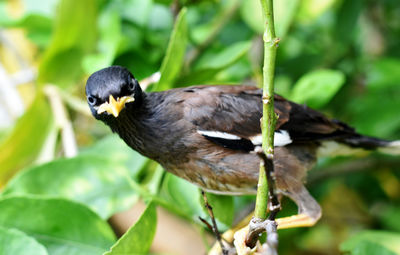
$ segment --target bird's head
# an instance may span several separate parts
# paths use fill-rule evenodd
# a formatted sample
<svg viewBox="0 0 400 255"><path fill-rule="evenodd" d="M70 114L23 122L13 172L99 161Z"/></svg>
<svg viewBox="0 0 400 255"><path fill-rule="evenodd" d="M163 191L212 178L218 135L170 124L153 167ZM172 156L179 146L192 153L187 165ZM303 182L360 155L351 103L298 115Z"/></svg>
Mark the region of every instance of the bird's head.
<svg viewBox="0 0 400 255"><path fill-rule="evenodd" d="M86 86L86 91L87 101L94 117L98 119L103 119L107 116L113 116L117 118L122 110L130 104L137 103L141 100L142 95L142 91L138 82L130 72L126 68L119 66L112 66L100 70L92 74L87 81Z"/></svg>

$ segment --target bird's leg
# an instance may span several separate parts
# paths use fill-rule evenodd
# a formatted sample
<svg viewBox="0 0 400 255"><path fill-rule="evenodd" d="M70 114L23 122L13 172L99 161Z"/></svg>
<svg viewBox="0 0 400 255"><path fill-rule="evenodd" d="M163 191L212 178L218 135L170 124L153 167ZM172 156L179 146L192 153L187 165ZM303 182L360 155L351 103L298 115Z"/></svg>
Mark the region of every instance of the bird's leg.
<svg viewBox="0 0 400 255"><path fill-rule="evenodd" d="M220 232L219 232L218 228L214 215L211 205L208 202L208 200L205 192L203 191L205 190L201 190L201 191L204 201L205 208L206 208L210 216L212 222L212 226L206 221L200 217L199 217L201 221L207 225L213 232L221 248L222 252L223 255L228 255L228 251L225 247L222 241Z"/></svg>
<svg viewBox="0 0 400 255"><path fill-rule="evenodd" d="M277 219L276 221L278 225L278 229L285 229L299 227L310 227L314 225L318 221L321 216L321 209L319 205L315 200L309 193L302 184L297 190L288 192L287 194L297 205L299 214L291 216Z"/></svg>

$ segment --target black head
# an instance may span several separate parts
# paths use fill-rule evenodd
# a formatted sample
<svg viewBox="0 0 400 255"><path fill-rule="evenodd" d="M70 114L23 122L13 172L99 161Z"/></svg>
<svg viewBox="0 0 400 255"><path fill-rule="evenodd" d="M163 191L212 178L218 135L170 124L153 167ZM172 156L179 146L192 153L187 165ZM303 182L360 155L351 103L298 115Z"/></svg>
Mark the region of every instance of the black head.
<svg viewBox="0 0 400 255"><path fill-rule="evenodd" d="M110 116L118 117L120 112L127 106L135 104L136 105L140 103L142 98L142 91L138 82L130 72L126 68L119 66L112 66L100 70L92 74L87 81L86 86L86 91L87 101L94 117L98 119L102 119L102 117Z"/></svg>

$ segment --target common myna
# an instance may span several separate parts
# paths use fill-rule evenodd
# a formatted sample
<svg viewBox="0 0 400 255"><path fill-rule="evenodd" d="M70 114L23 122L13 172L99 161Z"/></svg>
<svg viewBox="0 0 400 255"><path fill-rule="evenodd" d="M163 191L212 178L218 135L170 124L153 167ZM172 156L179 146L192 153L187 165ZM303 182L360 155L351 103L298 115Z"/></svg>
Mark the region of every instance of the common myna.
<svg viewBox="0 0 400 255"><path fill-rule="evenodd" d="M256 146L261 145L260 119L262 115L262 91L256 87L248 86L194 86L149 93L143 92L138 82L125 67L113 66L94 72L89 78L86 85L87 100L93 116L106 124L124 140L131 148L161 164L166 170L212 193L237 195L244 194L255 194L258 180L260 157L253 152ZM400 141L391 142L358 134L354 129L340 121L328 118L313 109L289 101L275 94L275 111L278 115L274 141L275 147L274 161L277 191L291 198L298 205L299 215L276 220L279 228L314 225L321 215L321 208L303 185L307 171L315 164L317 157L347 154L360 150L376 150L393 154L400 154Z"/></svg>

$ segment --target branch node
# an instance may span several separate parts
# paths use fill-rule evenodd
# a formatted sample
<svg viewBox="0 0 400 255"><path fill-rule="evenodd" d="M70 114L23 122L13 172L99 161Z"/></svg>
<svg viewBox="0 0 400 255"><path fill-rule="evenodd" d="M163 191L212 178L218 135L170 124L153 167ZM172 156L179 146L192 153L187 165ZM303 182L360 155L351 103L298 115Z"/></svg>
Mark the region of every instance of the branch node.
<svg viewBox="0 0 400 255"><path fill-rule="evenodd" d="M262 100L263 104L265 104L265 105L270 103L272 101L270 99L272 98L268 95L263 95Z"/></svg>

